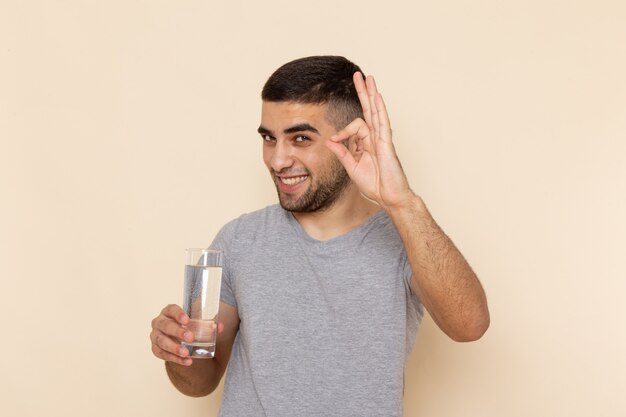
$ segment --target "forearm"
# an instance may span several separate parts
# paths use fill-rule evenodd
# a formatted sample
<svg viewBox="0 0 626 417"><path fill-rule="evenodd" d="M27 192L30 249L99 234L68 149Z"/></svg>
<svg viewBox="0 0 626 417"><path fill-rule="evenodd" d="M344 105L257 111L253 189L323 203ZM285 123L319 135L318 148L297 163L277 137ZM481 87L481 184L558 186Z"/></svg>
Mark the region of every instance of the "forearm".
<svg viewBox="0 0 626 417"><path fill-rule="evenodd" d="M216 389L224 372L218 362L214 359L195 359L191 366L184 366L169 362L165 362L166 370L169 378L173 385L183 394L193 397L200 397L208 395Z"/></svg>
<svg viewBox="0 0 626 417"><path fill-rule="evenodd" d="M437 324L448 336L457 341L469 341L479 339L489 326L489 315L485 293L478 279L465 259L453 243L437 224L428 211L424 203L418 196L412 195L403 206L386 209L396 227L404 244L412 271L411 288L418 296Z"/></svg>

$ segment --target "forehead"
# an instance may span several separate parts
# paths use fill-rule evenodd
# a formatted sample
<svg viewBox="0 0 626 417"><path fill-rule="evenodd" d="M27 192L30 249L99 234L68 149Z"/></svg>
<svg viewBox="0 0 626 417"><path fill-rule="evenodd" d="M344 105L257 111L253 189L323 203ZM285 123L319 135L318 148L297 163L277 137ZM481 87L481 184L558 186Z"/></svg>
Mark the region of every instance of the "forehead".
<svg viewBox="0 0 626 417"><path fill-rule="evenodd" d="M273 130L278 129L283 129L293 125L306 122L318 128L323 128L330 125L326 117L328 105L324 104L314 104L291 102L275 102L263 101L261 115L261 125L266 128Z"/></svg>

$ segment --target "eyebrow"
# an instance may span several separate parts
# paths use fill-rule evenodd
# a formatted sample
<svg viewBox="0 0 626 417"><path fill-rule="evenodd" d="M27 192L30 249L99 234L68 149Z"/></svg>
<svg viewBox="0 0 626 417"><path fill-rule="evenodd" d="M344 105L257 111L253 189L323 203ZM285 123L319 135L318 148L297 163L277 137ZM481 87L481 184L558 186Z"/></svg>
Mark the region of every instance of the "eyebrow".
<svg viewBox="0 0 626 417"><path fill-rule="evenodd" d="M311 132L319 134L319 131L314 127L308 123L300 123L289 127L282 132L285 134L289 134L299 132ZM261 134L273 135L272 131L261 126L256 130Z"/></svg>

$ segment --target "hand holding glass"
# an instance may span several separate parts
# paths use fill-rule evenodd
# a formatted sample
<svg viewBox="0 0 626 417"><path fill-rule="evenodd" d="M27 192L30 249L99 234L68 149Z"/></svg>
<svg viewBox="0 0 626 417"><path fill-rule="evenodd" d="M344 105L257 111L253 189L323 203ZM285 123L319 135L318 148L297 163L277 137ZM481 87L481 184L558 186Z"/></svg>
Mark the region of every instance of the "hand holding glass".
<svg viewBox="0 0 626 417"><path fill-rule="evenodd" d="M221 283L223 252L218 250L200 249L186 249L187 257L185 268L185 275L183 309L190 319L186 326L194 335L194 340L190 342L180 342L188 349L190 358L213 358L215 353L218 313Z"/></svg>

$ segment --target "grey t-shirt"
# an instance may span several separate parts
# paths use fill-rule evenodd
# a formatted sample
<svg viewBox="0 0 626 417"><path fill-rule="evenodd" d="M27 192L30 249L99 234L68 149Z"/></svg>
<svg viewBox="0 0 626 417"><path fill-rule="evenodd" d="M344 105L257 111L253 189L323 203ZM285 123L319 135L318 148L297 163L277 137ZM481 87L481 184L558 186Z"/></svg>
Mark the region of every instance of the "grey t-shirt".
<svg viewBox="0 0 626 417"><path fill-rule="evenodd" d="M393 224L382 209L363 225L341 236L325 241L318 241L309 236L290 213L275 205L240 217L224 226L211 246L225 250L221 301L237 307L241 322L227 372L220 417L401 416L403 393L405 359L411 350L424 308L409 287L411 272L402 243Z"/></svg>

